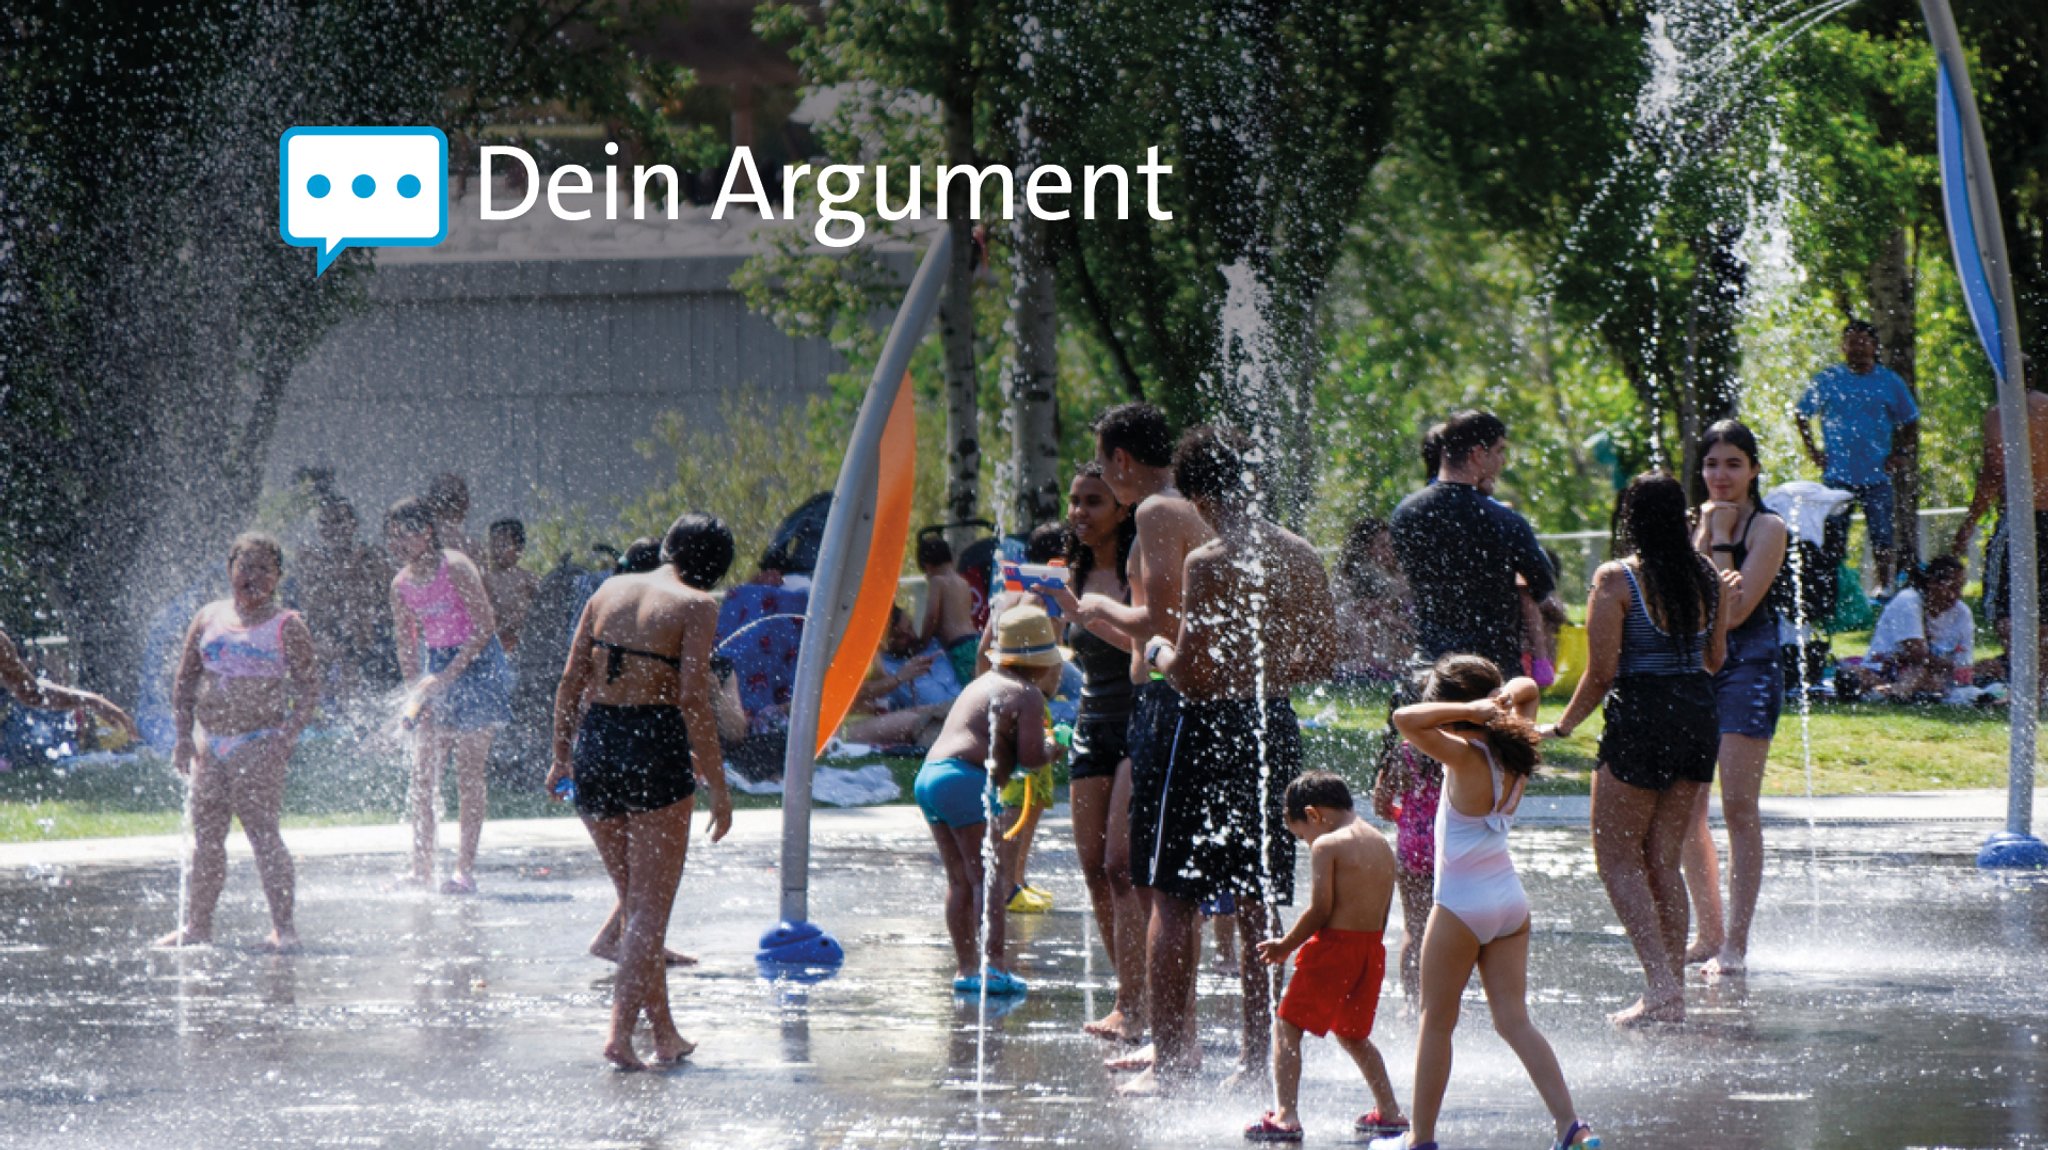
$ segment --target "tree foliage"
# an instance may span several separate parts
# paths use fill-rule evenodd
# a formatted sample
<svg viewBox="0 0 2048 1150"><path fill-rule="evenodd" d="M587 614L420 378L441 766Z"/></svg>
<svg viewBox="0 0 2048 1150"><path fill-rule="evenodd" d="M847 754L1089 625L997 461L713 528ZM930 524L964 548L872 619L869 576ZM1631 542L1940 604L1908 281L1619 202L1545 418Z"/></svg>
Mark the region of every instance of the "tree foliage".
<svg viewBox="0 0 2048 1150"><path fill-rule="evenodd" d="M43 603L75 614L90 672L103 681L124 678L152 603L178 593L188 571L214 568L220 545L251 511L290 370L358 298L370 258L352 251L315 279L309 253L278 242L276 208L278 136L298 124L433 124L458 139L496 118L554 107L619 126L657 154L681 145L658 110L688 79L635 58L627 45L665 6L609 0L433 0L418 4L187 0L147 4L23 0L0 17L0 512L11 615Z"/></svg>

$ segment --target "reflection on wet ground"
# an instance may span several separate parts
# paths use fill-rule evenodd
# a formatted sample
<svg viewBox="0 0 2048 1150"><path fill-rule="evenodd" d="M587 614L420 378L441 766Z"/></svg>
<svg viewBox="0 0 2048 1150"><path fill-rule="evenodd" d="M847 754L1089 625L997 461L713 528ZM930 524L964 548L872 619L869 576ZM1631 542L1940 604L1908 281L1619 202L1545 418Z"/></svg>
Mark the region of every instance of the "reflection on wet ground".
<svg viewBox="0 0 2048 1150"><path fill-rule="evenodd" d="M682 1071L615 1075L599 1059L609 969L583 952L612 895L590 854L552 850L487 852L480 898L384 893L392 861L373 857L302 861L300 927L310 949L288 960L253 952L265 926L253 874L238 862L219 918L225 946L181 955L144 949L171 922L176 873L166 867L12 871L0 883L0 1126L7 1146L860 1147L1005 1144L1150 1147L1233 1146L1264 1099L1219 1096L1213 1085L1233 1060L1235 996L1228 979L1205 977L1202 1010L1211 1077L1191 1099L1135 1103L1113 1099L1100 1045L1077 1028L1108 1005L1107 964L1093 936L1072 852L1060 835L1044 835L1033 856L1035 880L1056 894L1055 914L1014 920L1019 964L1035 991L987 1032L988 1092L975 1093L976 1009L947 993L950 957L938 911L943 884L923 831L906 823L901 833L824 839L816 853L816 915L848 945L849 964L837 979L805 989L763 982L750 955L775 906L774 850L762 842L697 850L671 938L704 962L670 979L679 1022L701 1048ZM1633 959L1599 889L1583 833L1551 828L1519 831L1519 860L1536 909L1531 1009L1556 1046L1583 1111L1614 1147L2020 1147L2048 1145L2048 887L1983 877L1971 864L1979 827L1822 828L1817 848L1804 828L1776 831L1751 977L1694 991L1693 1023L1664 1033L1616 1034L1601 1019L1635 992ZM1490 1030L1475 987L1464 1019L1442 1133L1446 1147L1545 1146L1549 1126L1517 1063ZM1312 1142L1345 1142L1366 1095L1339 1050L1312 1043L1303 1103ZM1406 1098L1415 1021L1391 986L1377 1038Z"/></svg>

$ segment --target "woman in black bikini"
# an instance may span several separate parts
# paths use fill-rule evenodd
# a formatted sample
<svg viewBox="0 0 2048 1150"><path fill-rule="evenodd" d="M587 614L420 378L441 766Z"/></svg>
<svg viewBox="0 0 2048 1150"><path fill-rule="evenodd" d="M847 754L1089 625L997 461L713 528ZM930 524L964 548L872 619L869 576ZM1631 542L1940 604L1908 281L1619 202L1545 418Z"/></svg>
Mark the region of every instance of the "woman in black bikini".
<svg viewBox="0 0 2048 1150"><path fill-rule="evenodd" d="M638 1018L644 1013L653 1032L656 1063L674 1064L695 1048L677 1031L668 1003L664 957L666 931L686 856L695 788L701 783L712 795L709 831L715 843L730 829L731 809L717 736L710 662L718 606L706 592L723 578L733 558L733 538L723 522L693 513L677 520L662 542L662 566L650 572L614 576L599 587L582 612L556 698L553 765L545 784L552 791L566 779L574 784L573 800L618 891L624 917L606 1058L624 1070L645 1069L630 1042Z"/></svg>

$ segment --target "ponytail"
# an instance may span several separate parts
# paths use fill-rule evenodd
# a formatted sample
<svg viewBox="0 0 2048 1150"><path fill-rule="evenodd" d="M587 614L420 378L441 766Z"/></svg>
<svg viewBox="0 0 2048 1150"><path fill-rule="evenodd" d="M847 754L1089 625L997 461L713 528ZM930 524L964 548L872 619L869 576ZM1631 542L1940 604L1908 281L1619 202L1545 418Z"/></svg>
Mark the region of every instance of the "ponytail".
<svg viewBox="0 0 2048 1150"><path fill-rule="evenodd" d="M1495 759L1505 773L1524 778L1531 777L1540 761L1540 736L1535 726L1519 712L1507 709L1485 724L1483 728Z"/></svg>

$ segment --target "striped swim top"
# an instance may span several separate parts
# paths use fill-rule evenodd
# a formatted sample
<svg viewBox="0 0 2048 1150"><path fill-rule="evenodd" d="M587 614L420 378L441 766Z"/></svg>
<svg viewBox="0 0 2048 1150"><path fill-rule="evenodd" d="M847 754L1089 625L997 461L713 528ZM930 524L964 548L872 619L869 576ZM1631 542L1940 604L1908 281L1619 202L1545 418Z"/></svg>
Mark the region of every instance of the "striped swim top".
<svg viewBox="0 0 2048 1150"><path fill-rule="evenodd" d="M1658 627L1648 612L1635 570L1624 565L1631 592L1629 609L1625 617L1618 673L1623 676L1634 675L1670 676L1704 672L1704 654L1708 641L1708 631L1704 630L1689 638L1671 636Z"/></svg>

